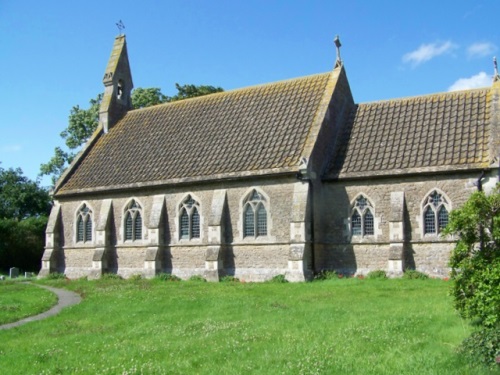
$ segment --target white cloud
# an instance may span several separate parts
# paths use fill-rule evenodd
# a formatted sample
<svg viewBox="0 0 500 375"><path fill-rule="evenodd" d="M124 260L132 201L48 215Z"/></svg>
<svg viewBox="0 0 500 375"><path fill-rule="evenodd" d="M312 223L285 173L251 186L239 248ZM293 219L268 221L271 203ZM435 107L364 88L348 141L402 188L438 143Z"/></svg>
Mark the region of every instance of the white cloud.
<svg viewBox="0 0 500 375"><path fill-rule="evenodd" d="M6 145L1 147L1 151L3 152L10 153L18 152L22 150L22 146L18 144L15 144L11 145Z"/></svg>
<svg viewBox="0 0 500 375"><path fill-rule="evenodd" d="M497 46L492 43L488 42L483 42L481 43L475 43L471 45L467 48L467 54L469 58L477 58L484 57L490 55L490 56L495 52L497 51Z"/></svg>
<svg viewBox="0 0 500 375"><path fill-rule="evenodd" d="M492 85L492 79L489 75L484 72L479 73L469 78L460 78L448 88L448 91L454 91L470 89L488 86Z"/></svg>
<svg viewBox="0 0 500 375"><path fill-rule="evenodd" d="M449 53L458 48L458 46L450 41L445 41L447 42L438 43L422 44L419 48L414 51L405 54L402 58L403 62L412 64L414 67L420 64L430 60L435 57L448 53Z"/></svg>

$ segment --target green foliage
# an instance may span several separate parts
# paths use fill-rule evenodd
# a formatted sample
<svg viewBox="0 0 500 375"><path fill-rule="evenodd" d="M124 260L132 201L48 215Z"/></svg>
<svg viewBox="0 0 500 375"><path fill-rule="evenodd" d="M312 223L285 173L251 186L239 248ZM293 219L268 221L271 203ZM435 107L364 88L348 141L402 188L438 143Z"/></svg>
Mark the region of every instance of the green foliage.
<svg viewBox="0 0 500 375"><path fill-rule="evenodd" d="M98 125L99 115L99 110L103 95L99 94L95 99L91 99L89 103L90 107L87 109L82 109L77 105L72 108L70 112L68 127L59 134L64 140L67 147L72 150L78 148L88 140L96 129Z"/></svg>
<svg viewBox="0 0 500 375"><path fill-rule="evenodd" d="M385 271L383 270L375 270L369 272L366 277L368 279L387 279L387 275Z"/></svg>
<svg viewBox="0 0 500 375"><path fill-rule="evenodd" d="M273 283L288 283L288 281L285 276L286 275L280 274L277 275L271 278L268 282Z"/></svg>
<svg viewBox="0 0 500 375"><path fill-rule="evenodd" d="M473 320L479 320L483 326L490 327L498 326L500 322L500 204L500 194L497 187L490 196L480 192L475 192L462 207L451 212L449 223L443 234L458 236L458 242L450 258L451 278L454 282L452 292L455 307L463 317Z"/></svg>
<svg viewBox="0 0 500 375"><path fill-rule="evenodd" d="M59 280L66 279L66 275L62 273L56 272L52 272L54 273L49 273L45 278L49 280Z"/></svg>
<svg viewBox="0 0 500 375"><path fill-rule="evenodd" d="M413 270L407 269L409 270L405 270L405 271L402 278L405 279L427 279L430 277L426 274L415 270Z"/></svg>
<svg viewBox="0 0 500 375"><path fill-rule="evenodd" d="M32 181L28 178L24 176L21 168L6 170L0 167L0 219L9 219L22 220L34 216L46 216L50 211L51 205L51 201L47 191L39 186L38 182Z"/></svg>
<svg viewBox="0 0 500 375"><path fill-rule="evenodd" d="M196 282L205 282L207 281L203 276L199 275L194 275L189 278L189 281Z"/></svg>
<svg viewBox="0 0 500 375"><path fill-rule="evenodd" d="M121 280L123 279L120 275L112 273L105 273L103 274L102 274L100 279L105 281L108 280Z"/></svg>
<svg viewBox="0 0 500 375"><path fill-rule="evenodd" d="M136 274L132 275L129 279L131 281L139 281L143 279L143 276L140 274Z"/></svg>
<svg viewBox="0 0 500 375"><path fill-rule="evenodd" d="M486 366L493 368L500 368L500 327L484 327L475 332L469 337L465 339L459 348L459 353L467 357L471 363L481 363Z"/></svg>
<svg viewBox="0 0 500 375"><path fill-rule="evenodd" d="M230 275L227 275L220 278L220 282L227 283L239 283L240 281L239 279L235 277Z"/></svg>
<svg viewBox="0 0 500 375"><path fill-rule="evenodd" d="M5 170L0 167L0 271L6 272L9 268L14 266L26 271L38 272L44 248L44 234L51 205L49 196L46 190L40 187L37 182L33 182L23 175L20 169L13 169Z"/></svg>
<svg viewBox="0 0 500 375"><path fill-rule="evenodd" d="M138 88L133 90L131 96L132 105L134 109L144 108L155 105L164 103L170 101L170 98L162 93L161 92L160 88Z"/></svg>
<svg viewBox="0 0 500 375"><path fill-rule="evenodd" d="M331 270L328 270L324 269L319 272L314 276L314 280L330 280L337 279L339 278L339 274L335 271Z"/></svg>
<svg viewBox="0 0 500 375"><path fill-rule="evenodd" d="M180 85L177 82L175 85L178 93L167 100L168 101L175 101L202 96L210 94L225 91L220 87L216 87L208 85L198 85L200 86L190 84Z"/></svg>
<svg viewBox="0 0 500 375"><path fill-rule="evenodd" d="M178 277L169 273L161 273L157 275L156 274L155 279L163 281L180 281L182 280Z"/></svg>

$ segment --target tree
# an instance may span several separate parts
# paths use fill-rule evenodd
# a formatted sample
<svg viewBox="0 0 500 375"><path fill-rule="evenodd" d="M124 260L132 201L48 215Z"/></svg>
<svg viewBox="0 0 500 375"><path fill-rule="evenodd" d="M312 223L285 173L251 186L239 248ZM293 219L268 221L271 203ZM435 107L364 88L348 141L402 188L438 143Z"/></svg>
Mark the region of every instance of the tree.
<svg viewBox="0 0 500 375"><path fill-rule="evenodd" d="M47 191L39 186L38 182L32 181L25 177L20 169L11 169L5 170L0 167L0 263L2 271L7 271L10 267L15 266L28 271L39 271L40 261L44 247L44 234L51 206L51 200Z"/></svg>
<svg viewBox="0 0 500 375"><path fill-rule="evenodd" d="M174 101L186 99L205 95L225 91L220 87L218 87L203 85L198 86L190 84L180 85L177 82L175 85L178 93L172 97L167 101Z"/></svg>
<svg viewBox="0 0 500 375"><path fill-rule="evenodd" d="M160 88L138 88L133 91L131 95L132 105L134 109L144 108L155 105L164 103L170 101L170 98L162 93L161 92Z"/></svg>
<svg viewBox="0 0 500 375"><path fill-rule="evenodd" d="M90 107L87 109L82 109L78 105L73 107L70 112L68 127L60 133L69 151L67 152L59 147L55 148L54 155L47 163L41 164L40 171L40 176L51 176L51 181L53 185L72 161L80 147L86 143L98 126L100 104L102 100L102 93L95 98L90 100ZM131 95L132 105L134 109L143 108L172 101L175 101L200 96L223 91L220 87L201 85L199 86L187 84L182 86L176 83L177 94L171 97L164 95L159 88L138 88L134 90Z"/></svg>
<svg viewBox="0 0 500 375"><path fill-rule="evenodd" d="M497 366L500 362L500 191L498 187L489 195L479 192L474 193L460 209L454 210L450 213L450 222L443 233L447 235L454 235L458 237L458 242L450 257L451 277L453 282L452 291L454 306L463 317L469 319L479 326L479 329L463 342L461 351L474 362L481 362L490 366Z"/></svg>

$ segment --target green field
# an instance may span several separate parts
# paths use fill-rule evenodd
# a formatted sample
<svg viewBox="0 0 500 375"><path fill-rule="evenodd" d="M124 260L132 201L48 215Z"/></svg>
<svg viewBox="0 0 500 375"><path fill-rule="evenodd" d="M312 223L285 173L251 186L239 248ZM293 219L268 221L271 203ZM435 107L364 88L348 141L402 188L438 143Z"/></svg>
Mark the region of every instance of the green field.
<svg viewBox="0 0 500 375"><path fill-rule="evenodd" d="M375 280L341 279L298 284L170 282L155 280L42 281L48 285L71 289L83 295L82 303L64 310L60 315L12 329L0 332L0 370L8 374L490 374L487 369L470 369L454 350L472 329L456 315L448 296L449 282L438 280ZM13 285L0 284L0 301ZM45 291L37 289L42 299Z"/></svg>
<svg viewBox="0 0 500 375"><path fill-rule="evenodd" d="M57 296L49 291L40 288L36 286L24 283L11 281L0 281L0 325L16 321L29 316L35 315L51 308L57 301Z"/></svg>

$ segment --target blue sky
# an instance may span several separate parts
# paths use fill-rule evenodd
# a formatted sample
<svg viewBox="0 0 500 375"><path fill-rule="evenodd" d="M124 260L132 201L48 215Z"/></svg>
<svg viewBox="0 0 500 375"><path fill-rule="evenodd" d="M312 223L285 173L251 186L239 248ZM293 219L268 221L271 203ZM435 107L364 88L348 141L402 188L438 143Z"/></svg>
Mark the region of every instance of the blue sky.
<svg viewBox="0 0 500 375"><path fill-rule="evenodd" d="M59 133L66 127L70 109L75 105L87 108L89 100L103 91L102 78L114 39L118 32L115 23L121 19L125 25L130 63L135 87L160 87L166 95L175 95L175 83L206 84L231 89L329 71L333 66L335 58L334 36L339 34L343 45L341 52L355 101L364 102L490 85L493 72L492 57L500 53L499 1L420 1L416 2L367 0L363 1L309 0L283 1L261 0L110 1L0 0L0 166L4 168L20 167L29 178L36 179L40 164L52 158L54 147L64 145Z"/></svg>

